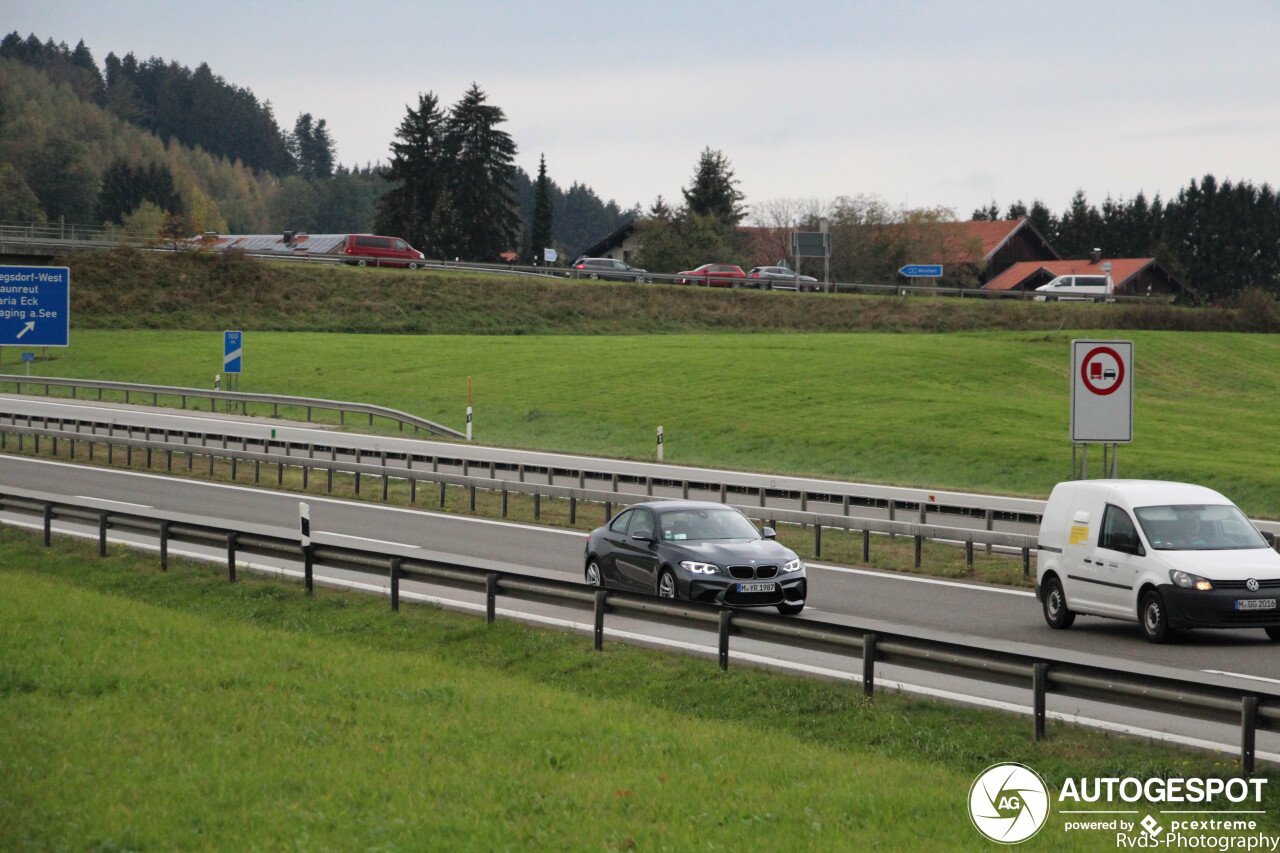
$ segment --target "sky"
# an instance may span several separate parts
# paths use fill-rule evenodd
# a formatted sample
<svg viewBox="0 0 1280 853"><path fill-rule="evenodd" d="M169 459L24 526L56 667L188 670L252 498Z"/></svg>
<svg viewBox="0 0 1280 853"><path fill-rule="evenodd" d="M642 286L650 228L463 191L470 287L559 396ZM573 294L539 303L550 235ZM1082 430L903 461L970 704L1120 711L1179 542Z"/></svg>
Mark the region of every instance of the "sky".
<svg viewBox="0 0 1280 853"><path fill-rule="evenodd" d="M0 29L70 44L83 39L101 66L108 53L209 65L215 74L269 102L284 130L304 111L327 121L341 164L385 163L396 128L420 93L434 92L444 106L458 101L474 81L504 110L522 169L534 175L544 154L549 176L565 190L576 180L624 207L679 200L705 147L720 151L729 159L747 204L870 194L895 207L949 207L963 220L977 207L1041 200L1055 213L1065 210L1078 189L1092 202L1171 195L1202 175L1280 187L1280 3L1273 0L953 0L810 0L794 3L647 0L637 3L502 0L465 2L186 2L115 0L4 0Z"/></svg>

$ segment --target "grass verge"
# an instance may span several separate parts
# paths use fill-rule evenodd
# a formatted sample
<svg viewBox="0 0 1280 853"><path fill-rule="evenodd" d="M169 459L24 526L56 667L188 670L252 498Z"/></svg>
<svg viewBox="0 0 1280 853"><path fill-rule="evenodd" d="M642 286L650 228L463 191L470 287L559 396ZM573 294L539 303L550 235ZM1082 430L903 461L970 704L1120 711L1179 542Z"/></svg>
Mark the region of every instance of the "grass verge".
<svg viewBox="0 0 1280 853"><path fill-rule="evenodd" d="M1031 764L1055 789L1065 777L1231 775L1234 760L1051 723L1049 740L1032 745L1029 719L881 694L868 703L852 687L735 667L723 674L707 661L614 645L594 654L587 639L420 607L390 613L385 600L322 589L310 600L297 585L250 577L229 585L206 566L176 560L161 574L153 559L118 547L99 559L90 544L62 538L45 550L31 534L0 527L0 816L0 846L7 850L282 849L316 850L689 849L981 849L964 807L973 777L995 761ZM1042 833L1036 849L1097 849L1096 838ZM1275 811L1276 776L1269 776L1267 811Z"/></svg>

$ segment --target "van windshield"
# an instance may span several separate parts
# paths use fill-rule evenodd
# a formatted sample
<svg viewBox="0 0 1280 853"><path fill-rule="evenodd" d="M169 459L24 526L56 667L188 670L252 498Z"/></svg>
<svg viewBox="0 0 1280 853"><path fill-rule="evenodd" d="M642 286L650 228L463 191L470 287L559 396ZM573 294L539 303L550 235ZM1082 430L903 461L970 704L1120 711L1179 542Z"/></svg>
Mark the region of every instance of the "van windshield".
<svg viewBox="0 0 1280 853"><path fill-rule="evenodd" d="M1167 505L1135 508L1135 514L1152 548L1159 550L1230 550L1268 548L1266 541L1242 512L1233 505Z"/></svg>

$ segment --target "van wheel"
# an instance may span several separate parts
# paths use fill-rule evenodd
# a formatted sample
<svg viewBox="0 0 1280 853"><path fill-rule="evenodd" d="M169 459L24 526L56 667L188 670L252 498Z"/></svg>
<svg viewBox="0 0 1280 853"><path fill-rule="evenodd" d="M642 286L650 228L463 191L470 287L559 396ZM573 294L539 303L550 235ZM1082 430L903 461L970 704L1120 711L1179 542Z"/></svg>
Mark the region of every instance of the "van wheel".
<svg viewBox="0 0 1280 853"><path fill-rule="evenodd" d="M1167 609L1159 592L1155 590L1150 590L1142 596L1139 612L1140 621L1144 635L1149 642L1158 644L1167 642L1173 639L1174 631L1169 625Z"/></svg>
<svg viewBox="0 0 1280 853"><path fill-rule="evenodd" d="M1280 641L1280 627L1267 627L1265 630L1269 639L1273 641Z"/></svg>
<svg viewBox="0 0 1280 853"><path fill-rule="evenodd" d="M363 267L367 266L367 260L361 259L356 261L356 266Z"/></svg>
<svg viewBox="0 0 1280 853"><path fill-rule="evenodd" d="M416 270L418 268L418 264L412 262L408 264L408 269L412 270Z"/></svg>
<svg viewBox="0 0 1280 853"><path fill-rule="evenodd" d="M1070 628L1074 622L1076 615L1067 605L1064 591L1060 581L1056 576L1048 579L1045 584L1043 592L1043 611L1046 622L1052 629L1063 630Z"/></svg>

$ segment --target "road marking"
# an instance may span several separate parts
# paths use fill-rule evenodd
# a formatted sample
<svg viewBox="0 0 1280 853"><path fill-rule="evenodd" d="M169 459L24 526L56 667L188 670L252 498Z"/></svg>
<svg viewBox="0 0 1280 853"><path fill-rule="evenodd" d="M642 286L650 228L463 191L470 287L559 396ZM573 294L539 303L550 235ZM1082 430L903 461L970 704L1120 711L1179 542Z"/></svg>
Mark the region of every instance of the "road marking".
<svg viewBox="0 0 1280 853"><path fill-rule="evenodd" d="M298 500L310 503L329 503L347 507L358 507L389 512L395 512L479 524L493 525L537 532L566 535L585 540L589 535L585 532L454 514L375 504L303 493L281 492L236 485L193 480L185 478L135 471L93 467L51 460L16 457L6 457L14 462L51 465L83 471L98 471L108 474L161 480L195 488L217 488L249 493L259 496L294 497ZM307 457L289 457L294 460L302 460ZM100 498L86 498L93 500L107 500ZM192 449L199 450L198 446L192 445Z"/></svg>
<svg viewBox="0 0 1280 853"><path fill-rule="evenodd" d="M102 503L109 503L122 506L133 507L144 509L154 509L153 505L147 505L102 498L80 495L75 498Z"/></svg>
<svg viewBox="0 0 1280 853"><path fill-rule="evenodd" d="M1034 597L1034 592L1025 590L1007 589L958 581L953 581L886 572L849 568L817 563L806 561L806 566L841 573L871 576L878 578L961 588L974 591L1004 594L1027 597Z"/></svg>
<svg viewBox="0 0 1280 853"><path fill-rule="evenodd" d="M404 548L419 549L421 546L405 543L344 534L325 531L317 535L326 539L334 537L392 546L398 548Z"/></svg>
<svg viewBox="0 0 1280 853"><path fill-rule="evenodd" d="M1266 682L1276 684L1280 684L1280 679L1271 678L1246 674L1208 669L1201 671L1210 674L1219 674L1227 676Z"/></svg>

